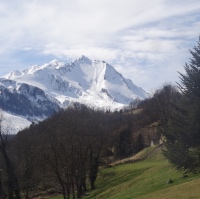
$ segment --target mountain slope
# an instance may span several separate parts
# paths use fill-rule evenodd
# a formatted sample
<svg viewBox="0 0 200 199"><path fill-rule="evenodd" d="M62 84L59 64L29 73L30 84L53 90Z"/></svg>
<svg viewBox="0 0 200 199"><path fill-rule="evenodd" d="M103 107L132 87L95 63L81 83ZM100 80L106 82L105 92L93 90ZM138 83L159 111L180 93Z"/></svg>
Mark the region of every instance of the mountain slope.
<svg viewBox="0 0 200 199"><path fill-rule="evenodd" d="M82 56L72 62L67 64L54 60L49 63L40 66L36 65L30 67L21 72L19 71L14 71L0 79L0 90L1 94L0 99L0 107L5 111L16 115L20 115L31 121L35 118L44 119L61 108L65 108L71 104L78 102L95 107L107 109L112 109L112 110L126 106L136 98L143 99L149 96L144 90L133 84L131 80L126 79L110 65L103 61L95 60L93 61L84 56Z"/></svg>

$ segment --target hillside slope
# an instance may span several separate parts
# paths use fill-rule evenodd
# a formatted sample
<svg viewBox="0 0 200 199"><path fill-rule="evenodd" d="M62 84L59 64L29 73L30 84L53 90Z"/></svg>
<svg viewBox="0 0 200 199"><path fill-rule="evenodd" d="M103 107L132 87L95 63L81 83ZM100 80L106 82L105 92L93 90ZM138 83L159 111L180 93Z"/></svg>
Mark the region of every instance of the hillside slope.
<svg viewBox="0 0 200 199"><path fill-rule="evenodd" d="M98 187L95 191L89 193L85 198L88 199L96 198L97 199L129 199L136 198L140 199L145 198L151 199L184 198L200 198L200 192L199 188L200 182L200 175L188 174L188 178L182 178L183 174L175 169L163 158L162 151L161 147L154 146L146 149L138 154L136 158L141 159L146 156L146 159L141 161L137 161L134 163L126 163L117 165L110 168L103 169L100 174L97 181ZM172 179L174 183L169 184L166 182L170 179Z"/></svg>

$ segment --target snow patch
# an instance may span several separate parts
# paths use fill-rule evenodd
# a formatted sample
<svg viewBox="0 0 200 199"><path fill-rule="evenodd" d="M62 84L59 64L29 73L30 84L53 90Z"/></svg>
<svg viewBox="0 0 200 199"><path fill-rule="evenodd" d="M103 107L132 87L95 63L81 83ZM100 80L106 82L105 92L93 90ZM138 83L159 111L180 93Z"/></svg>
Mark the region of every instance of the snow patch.
<svg viewBox="0 0 200 199"><path fill-rule="evenodd" d="M2 112L3 121L2 122L2 132L6 134L15 134L20 131L30 126L31 124L32 123L25 118L21 116L12 115L11 113L6 112Z"/></svg>

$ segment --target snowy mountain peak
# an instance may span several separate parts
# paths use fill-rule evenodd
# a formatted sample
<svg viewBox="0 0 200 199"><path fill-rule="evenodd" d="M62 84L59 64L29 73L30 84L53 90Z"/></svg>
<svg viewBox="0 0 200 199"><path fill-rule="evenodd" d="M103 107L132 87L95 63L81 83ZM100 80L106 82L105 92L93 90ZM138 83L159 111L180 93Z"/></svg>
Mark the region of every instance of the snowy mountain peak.
<svg viewBox="0 0 200 199"><path fill-rule="evenodd" d="M59 69L60 68L64 66L64 63L57 60L53 60L47 64L45 64L46 67Z"/></svg>
<svg viewBox="0 0 200 199"><path fill-rule="evenodd" d="M22 72L22 75L27 74L31 74L38 70L40 66L38 65L34 65L26 69ZM11 78L12 79L15 77Z"/></svg>
<svg viewBox="0 0 200 199"><path fill-rule="evenodd" d="M92 62L90 59L83 55L79 57L72 62L72 64L91 64Z"/></svg>
<svg viewBox="0 0 200 199"><path fill-rule="evenodd" d="M136 98L144 99L149 96L145 91L133 84L131 80L126 79L119 73L110 65L104 61L96 60L92 61L88 58L83 55L69 64L63 63L57 60L54 60L46 64L40 66L36 65L32 66L21 73L16 71L9 74L5 78L30 85L35 86L45 91L48 95L57 100L61 103L64 107L74 101L84 102L85 103L101 107L108 106L115 108L127 105Z"/></svg>
<svg viewBox="0 0 200 199"><path fill-rule="evenodd" d="M8 78L13 79L11 78L16 77L22 75L22 73L20 71L16 70L4 76L4 78L7 78L10 79Z"/></svg>
<svg viewBox="0 0 200 199"><path fill-rule="evenodd" d="M85 56L82 56L68 64L55 60L42 65L35 65L28 68L22 72L18 71L14 71L0 79L0 84L1 86L0 91L2 95L0 95L0 108L10 113L16 114L21 117L22 116L29 120L35 117L38 118L45 118L51 113L60 109L61 108L65 108L74 103L82 103L90 106L113 110L128 106L135 98L144 99L150 95L144 91L144 90L137 86L130 80L123 77L115 68L104 61L96 60L91 60Z"/></svg>
<svg viewBox="0 0 200 199"><path fill-rule="evenodd" d="M82 54L79 58L78 56L78 60L91 60L89 58L83 55Z"/></svg>

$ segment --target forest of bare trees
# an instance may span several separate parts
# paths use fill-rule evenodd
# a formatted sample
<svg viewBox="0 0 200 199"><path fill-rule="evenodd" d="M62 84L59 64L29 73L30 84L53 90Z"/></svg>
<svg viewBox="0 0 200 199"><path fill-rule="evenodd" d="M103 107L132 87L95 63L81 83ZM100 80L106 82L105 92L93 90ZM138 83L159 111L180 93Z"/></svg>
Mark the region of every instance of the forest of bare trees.
<svg viewBox="0 0 200 199"><path fill-rule="evenodd" d="M89 190L95 189L95 183L99 170L100 166L107 166L109 163L109 156L121 158L117 151L126 149L119 149L120 135L128 128L128 124L132 121L132 116L119 113L106 113L102 111L88 108L84 105L63 110L50 118L38 124L33 124L28 128L20 132L14 136L9 136L2 132L0 145L1 155L1 167L3 171L3 178L2 198L8 196L9 199L15 198L20 199L20 195L27 199L37 195L41 192L62 194L64 199L73 198L80 198ZM125 155L132 155L130 153Z"/></svg>

